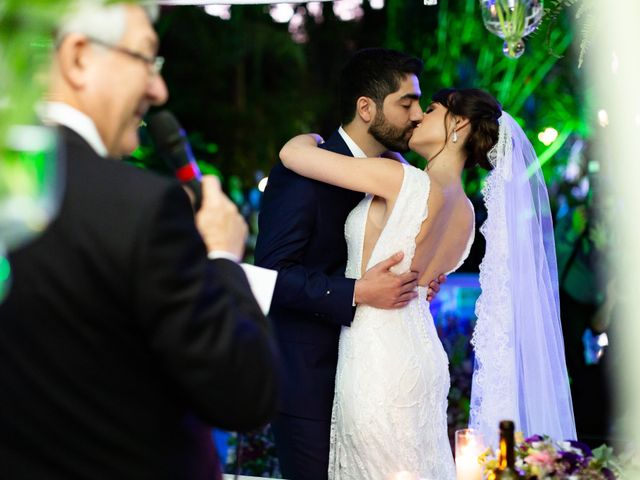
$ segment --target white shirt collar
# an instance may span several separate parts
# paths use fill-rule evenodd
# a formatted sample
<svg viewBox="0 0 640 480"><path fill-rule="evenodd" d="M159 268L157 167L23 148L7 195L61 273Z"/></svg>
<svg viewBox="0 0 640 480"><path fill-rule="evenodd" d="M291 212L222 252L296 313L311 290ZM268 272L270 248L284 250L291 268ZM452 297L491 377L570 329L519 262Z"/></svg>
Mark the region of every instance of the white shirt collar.
<svg viewBox="0 0 640 480"><path fill-rule="evenodd" d="M356 158L365 158L368 156L364 152L347 133L341 125L338 130L338 132L341 136L347 145L352 154Z"/></svg>
<svg viewBox="0 0 640 480"><path fill-rule="evenodd" d="M108 152L91 118L85 114L67 104L59 102L46 102L39 107L39 112L41 119L45 124L52 125L61 125L67 127L75 132L79 135L94 149L96 153L103 157L108 157Z"/></svg>

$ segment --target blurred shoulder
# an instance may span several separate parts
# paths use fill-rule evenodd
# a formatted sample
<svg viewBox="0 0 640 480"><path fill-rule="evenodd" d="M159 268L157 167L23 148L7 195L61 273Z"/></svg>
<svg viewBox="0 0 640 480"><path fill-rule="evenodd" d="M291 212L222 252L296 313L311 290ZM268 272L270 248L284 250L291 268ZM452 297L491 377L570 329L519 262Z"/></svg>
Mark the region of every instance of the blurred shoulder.
<svg viewBox="0 0 640 480"><path fill-rule="evenodd" d="M75 205L87 209L93 209L96 213L108 211L117 211L123 219L139 212L152 212L169 197L173 201L189 206L188 197L176 179L139 167L122 160L100 157L81 137L68 139L65 143L63 162L66 172L65 197Z"/></svg>

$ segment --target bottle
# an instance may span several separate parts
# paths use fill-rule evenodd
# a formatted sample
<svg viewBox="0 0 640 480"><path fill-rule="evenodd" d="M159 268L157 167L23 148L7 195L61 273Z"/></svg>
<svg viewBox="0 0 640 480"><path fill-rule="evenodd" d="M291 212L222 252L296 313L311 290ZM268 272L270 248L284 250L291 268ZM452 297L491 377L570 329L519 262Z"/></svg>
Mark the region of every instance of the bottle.
<svg viewBox="0 0 640 480"><path fill-rule="evenodd" d="M486 480L507 480L525 478L515 467L514 436L514 423L508 420L500 421L500 437L499 450L498 467L491 471Z"/></svg>

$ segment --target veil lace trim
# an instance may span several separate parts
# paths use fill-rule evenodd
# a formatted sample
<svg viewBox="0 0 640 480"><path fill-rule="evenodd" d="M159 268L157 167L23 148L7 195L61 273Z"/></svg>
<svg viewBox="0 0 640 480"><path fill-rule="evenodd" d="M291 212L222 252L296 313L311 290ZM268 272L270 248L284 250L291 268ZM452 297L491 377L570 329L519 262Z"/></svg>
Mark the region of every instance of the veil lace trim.
<svg viewBox="0 0 640 480"><path fill-rule="evenodd" d="M485 205L490 214L480 230L486 241L485 259L494 258L493 262L483 261L480 266L479 280L482 292L477 301L475 311L477 319L471 342L474 347L476 362L472 385L472 395L470 407L470 427L485 432L495 432L501 419L516 417L516 405L512 394L515 390L515 356L513 352L513 329L508 262L509 248L506 228L505 197L505 182L512 174L507 162L501 161L513 148L505 128L501 128L498 143L489 151L488 158L494 168L488 175L482 191Z"/></svg>

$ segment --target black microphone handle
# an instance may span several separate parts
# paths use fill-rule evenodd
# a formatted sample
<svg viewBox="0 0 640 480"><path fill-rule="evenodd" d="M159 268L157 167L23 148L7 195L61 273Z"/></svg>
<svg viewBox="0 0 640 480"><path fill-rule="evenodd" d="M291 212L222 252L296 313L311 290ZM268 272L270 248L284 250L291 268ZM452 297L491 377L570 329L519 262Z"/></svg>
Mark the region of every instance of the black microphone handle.
<svg viewBox="0 0 640 480"><path fill-rule="evenodd" d="M198 211L200 209L202 202L202 187L201 183L198 179L194 179L187 182L182 182L182 185L186 186L193 194L193 205L194 211Z"/></svg>
<svg viewBox="0 0 640 480"><path fill-rule="evenodd" d="M191 190L194 199L193 206L196 211L200 208L202 201L202 189L199 178L200 172L185 133L174 115L169 110L163 110L151 115L148 124L148 130L155 145L169 167L174 171L176 176L181 183Z"/></svg>
<svg viewBox="0 0 640 480"><path fill-rule="evenodd" d="M169 167L174 170L176 176L184 186L187 186L193 194L193 205L194 211L198 211L201 206L202 200L202 186L199 178L200 172L192 152L191 147L184 134L181 131L180 134L175 136L172 141L166 143L161 153ZM184 175L190 179L181 178L181 172L184 168L188 172Z"/></svg>

